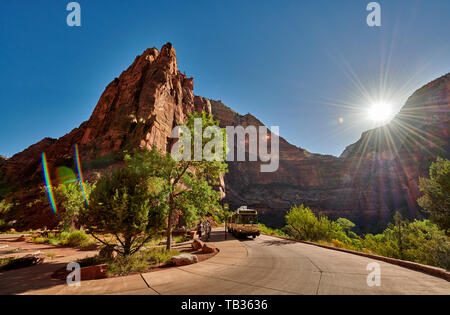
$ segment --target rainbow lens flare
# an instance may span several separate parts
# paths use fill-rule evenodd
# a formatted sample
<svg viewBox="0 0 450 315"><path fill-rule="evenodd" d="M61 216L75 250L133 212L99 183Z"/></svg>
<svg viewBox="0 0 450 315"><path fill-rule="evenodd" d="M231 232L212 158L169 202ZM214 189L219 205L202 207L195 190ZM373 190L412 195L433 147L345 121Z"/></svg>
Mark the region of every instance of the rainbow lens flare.
<svg viewBox="0 0 450 315"><path fill-rule="evenodd" d="M78 145L76 143L74 146L75 152L75 156L78 174L82 192L87 206L89 205L89 203L86 195L83 177L82 173L80 160L79 155Z"/></svg>
<svg viewBox="0 0 450 315"><path fill-rule="evenodd" d="M57 211L57 207L55 201L52 184L51 181L50 173L49 173L47 161L45 153L42 153L42 168L48 196L50 203L55 214Z"/></svg>
<svg viewBox="0 0 450 315"><path fill-rule="evenodd" d="M68 167L64 166L63 166L56 168L57 179L57 183L60 184L66 184L74 182L78 182L78 179L76 175L72 169Z"/></svg>

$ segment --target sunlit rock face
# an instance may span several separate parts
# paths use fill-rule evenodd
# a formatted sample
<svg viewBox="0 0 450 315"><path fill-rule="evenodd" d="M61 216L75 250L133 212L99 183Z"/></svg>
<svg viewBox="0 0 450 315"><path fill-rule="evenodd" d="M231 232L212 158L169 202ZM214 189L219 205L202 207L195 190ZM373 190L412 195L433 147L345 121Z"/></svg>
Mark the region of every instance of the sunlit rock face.
<svg viewBox="0 0 450 315"><path fill-rule="evenodd" d="M424 151L431 150L434 155L444 155L449 153L449 132L448 125L450 114L450 73L418 89L407 101L403 107L393 120L387 125L364 132L359 140L346 148L341 157L345 158L358 156L371 157L382 159L404 158L406 154L425 153Z"/></svg>
<svg viewBox="0 0 450 315"><path fill-rule="evenodd" d="M130 67L108 85L102 95L89 120L59 139L45 139L7 160L0 160L0 180L8 182L9 187L17 187L16 195L25 203L32 201L40 194L40 187L44 185L41 164L41 153L45 151L52 178L57 185L57 168L63 166L75 169L74 152L74 145L78 143L81 159L91 166L86 169L86 178L93 178L95 171L104 169L119 161L121 152L135 148L155 146L163 152L172 144L171 133L173 127L186 119L188 113L205 111L210 112L211 106L208 100L193 94L193 79L185 76L178 71L176 52L172 45L168 43L162 47L161 51L155 48L147 49L142 55L138 56ZM20 219L19 225L30 227L41 226L51 226L55 224L49 208L39 209L34 206L28 209L23 208L23 215Z"/></svg>
<svg viewBox="0 0 450 315"><path fill-rule="evenodd" d="M49 168L53 169L62 165L73 166L74 154L73 144L79 144L82 160L92 160L110 154L115 154L127 149L155 146L164 152L170 144L172 128L186 119L187 115L195 110L200 112L204 110L210 113L210 104L207 99L193 95L193 80L180 73L178 69L175 50L170 43L162 47L161 52L155 48L147 49L142 55L138 56L130 67L108 85L102 95L89 120L66 135L57 140L45 139L26 150L14 156L6 162L6 169L2 174L9 182L22 182L32 176L40 176L40 152L46 152Z"/></svg>
<svg viewBox="0 0 450 315"><path fill-rule="evenodd" d="M294 204L304 204L313 208L318 213L322 213L333 218L346 217L358 223L361 232L377 232L386 226L395 211L400 210L406 217L415 218L423 216L418 207L416 201L420 194L418 187L418 177L427 175L429 164L439 156L449 157L449 131L450 75L446 75L421 88L411 96L401 111L388 125L365 132L359 141L347 147L340 158L313 154L292 145L280 138L280 167L276 173L260 173L260 162L229 162L229 173L225 176L226 190L226 201L233 208L244 205L260 210L264 222L277 226L283 226L285 212ZM256 118L250 115L241 116L225 106L221 102L211 101L213 113L223 127L230 125L246 125L250 122L256 125L262 124Z"/></svg>
<svg viewBox="0 0 450 315"><path fill-rule="evenodd" d="M448 141L449 95L450 84L448 74L418 90L409 100L394 120L386 126L365 132L359 141L348 147L340 157L313 154L280 138L280 159L278 172L261 174L260 162L228 162L229 172L218 187L231 209L246 205L260 211L263 222L276 226L283 226L285 212L294 204L304 204L311 207L317 212L334 218L346 217L356 222L362 231L379 231L389 222L395 210L401 210L411 218L420 216L416 201L418 195L418 177L426 175L429 164L439 155L448 157L449 147ZM164 152L172 145L170 137L172 128L180 122L185 121L187 114L196 111L212 112L222 126L263 126L261 122L251 114L239 115L220 102L193 95L194 81L178 71L176 53L171 44L166 44L160 51L155 48L148 49L134 60L132 65L106 87L90 119L58 140L47 138L8 159L0 157L0 191L13 192L16 199L20 204L12 219L18 221L16 228L37 228L45 226L51 228L57 224L56 217L48 206L33 203L41 193L43 182L41 163L41 153L45 151L53 183L58 184L58 169L64 166L75 170L74 145L78 144L86 178L91 179L98 178L98 173L120 163L120 152L134 148L155 146Z"/></svg>

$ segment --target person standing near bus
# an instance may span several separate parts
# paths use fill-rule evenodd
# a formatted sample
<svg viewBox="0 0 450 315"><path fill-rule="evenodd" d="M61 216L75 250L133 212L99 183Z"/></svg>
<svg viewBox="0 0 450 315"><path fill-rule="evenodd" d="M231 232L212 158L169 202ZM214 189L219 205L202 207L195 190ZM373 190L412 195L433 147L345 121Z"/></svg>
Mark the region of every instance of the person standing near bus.
<svg viewBox="0 0 450 315"><path fill-rule="evenodd" d="M208 241L209 240L212 227L211 224L210 220L207 217L205 224L205 232L207 236Z"/></svg>
<svg viewBox="0 0 450 315"><path fill-rule="evenodd" d="M197 232L199 236L200 240L201 239L203 230L203 223L201 220L197 227Z"/></svg>

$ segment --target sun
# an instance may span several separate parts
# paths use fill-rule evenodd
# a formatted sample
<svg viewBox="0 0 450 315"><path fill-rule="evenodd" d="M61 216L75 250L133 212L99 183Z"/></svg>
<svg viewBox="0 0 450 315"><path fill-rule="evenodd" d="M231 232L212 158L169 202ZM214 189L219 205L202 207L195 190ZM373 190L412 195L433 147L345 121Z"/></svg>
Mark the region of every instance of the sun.
<svg viewBox="0 0 450 315"><path fill-rule="evenodd" d="M392 105L386 102L381 102L373 104L369 109L368 112L368 118L373 121L379 123L386 122L392 118Z"/></svg>

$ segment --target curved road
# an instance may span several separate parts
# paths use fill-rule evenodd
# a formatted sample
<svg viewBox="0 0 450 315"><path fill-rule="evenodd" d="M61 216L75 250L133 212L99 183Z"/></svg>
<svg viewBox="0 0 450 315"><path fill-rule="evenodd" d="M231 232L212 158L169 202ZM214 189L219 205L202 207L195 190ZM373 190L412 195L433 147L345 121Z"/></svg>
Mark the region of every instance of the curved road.
<svg viewBox="0 0 450 315"><path fill-rule="evenodd" d="M177 268L126 277L82 282L81 288L69 288L63 285L32 293L81 294L171 294L194 295L210 294L231 295L286 294L350 294L450 294L450 282L442 279L404 268L368 258L314 246L266 236L261 236L255 240L237 240L228 235L228 239L224 241L224 233L216 230L212 236L212 240L221 251L216 256L201 263ZM370 262L379 262L381 269L381 286L368 287L366 279L369 273L366 268Z"/></svg>

